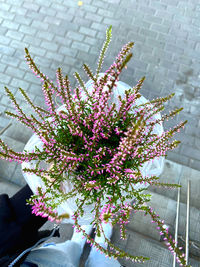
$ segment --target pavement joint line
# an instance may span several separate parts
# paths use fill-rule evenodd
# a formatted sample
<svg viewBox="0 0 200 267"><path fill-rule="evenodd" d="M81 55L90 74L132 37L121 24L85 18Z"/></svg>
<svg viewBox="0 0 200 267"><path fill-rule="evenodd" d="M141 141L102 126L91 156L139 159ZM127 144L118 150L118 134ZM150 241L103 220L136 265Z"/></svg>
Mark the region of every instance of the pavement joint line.
<svg viewBox="0 0 200 267"><path fill-rule="evenodd" d="M0 135L1 135L13 124L11 123L10 123L0 131ZM1 112L0 116L2 114Z"/></svg>

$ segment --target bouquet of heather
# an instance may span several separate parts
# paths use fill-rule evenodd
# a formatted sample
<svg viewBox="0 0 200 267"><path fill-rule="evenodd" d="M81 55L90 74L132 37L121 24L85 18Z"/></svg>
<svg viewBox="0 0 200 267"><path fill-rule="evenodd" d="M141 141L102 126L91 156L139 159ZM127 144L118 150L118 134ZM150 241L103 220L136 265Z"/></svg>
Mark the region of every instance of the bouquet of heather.
<svg viewBox="0 0 200 267"><path fill-rule="evenodd" d="M175 184L159 183L159 177L151 175L150 177L142 175L141 168L148 161L165 156L168 150L177 147L179 141L170 141L173 135L185 126L186 121L159 135L154 134L154 128L165 120L173 117L183 109L179 108L155 120L155 115L164 110L164 103L172 98L174 94L137 105L136 102L141 96L139 92L145 78L140 80L136 86L125 91L124 97L118 96L118 106L110 100L119 80L119 75L132 57L130 51L133 46L132 42L125 45L110 68L101 76L100 72L105 54L111 40L111 26L106 33L106 39L100 54L96 74L93 74L88 65L83 65L85 72L92 81L92 90L88 91L78 72L74 74L79 84L72 95L68 77L63 75L61 69L57 69L57 86L44 74L37 67L26 48L26 60L32 70L43 82L42 88L47 106L47 110L35 105L22 88L18 88L25 99L33 109L37 116L31 115L26 115L17 103L15 97L9 89L5 88L7 94L15 106L17 114L7 111L7 115L15 118L28 127L32 129L42 143L42 148L36 147L31 151L15 152L0 139L0 157L6 160L22 163L36 162L33 168L23 167L23 172L34 174L41 179L45 187L37 187L37 193L28 201L33 207L33 213L45 217L58 223L70 216L68 213L58 214L57 209L63 203L75 197L76 208L71 216L77 231L82 231L88 242L110 257L124 257L136 262L143 262L149 258L130 255L113 244L106 238L103 231L102 221L114 225L119 223L122 240L126 238L126 225L129 221L129 216L131 211L137 212L141 211L150 215L168 245L170 250L177 255L177 261L182 265L187 266L184 256L177 246L165 227L164 223L147 203L150 199L149 194L145 194L145 186L137 188L137 184L171 187L179 187ZM88 236L81 227L79 220L84 217L85 207L92 205L91 214L91 224L96 224L96 232L98 236L103 235L110 248L109 250L105 249ZM62 186L65 181L73 185L71 189L66 192ZM59 110L54 96L59 97L64 108Z"/></svg>

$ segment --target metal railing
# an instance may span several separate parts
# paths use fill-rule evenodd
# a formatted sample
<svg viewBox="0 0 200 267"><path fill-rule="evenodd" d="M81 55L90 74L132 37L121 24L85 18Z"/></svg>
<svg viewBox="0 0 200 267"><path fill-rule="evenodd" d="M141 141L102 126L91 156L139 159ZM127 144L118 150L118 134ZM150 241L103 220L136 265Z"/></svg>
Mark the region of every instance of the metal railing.
<svg viewBox="0 0 200 267"><path fill-rule="evenodd" d="M186 220L186 228L185 245L185 253L186 263L188 266L189 262L189 235L190 217L190 190L191 182L192 181L188 180L187 187L187 208L186 213L187 211ZM175 232L175 243L178 244L178 232L179 218L180 200L180 187L178 188L177 201L176 217ZM173 263L173 267L176 267L176 253L174 253ZM180 186L180 183L179 184Z"/></svg>

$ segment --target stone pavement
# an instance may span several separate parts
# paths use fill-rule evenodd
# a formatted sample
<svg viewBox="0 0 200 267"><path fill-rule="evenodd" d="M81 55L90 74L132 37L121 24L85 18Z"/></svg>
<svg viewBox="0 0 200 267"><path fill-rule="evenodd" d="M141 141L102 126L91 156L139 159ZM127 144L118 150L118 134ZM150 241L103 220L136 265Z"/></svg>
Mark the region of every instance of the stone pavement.
<svg viewBox="0 0 200 267"><path fill-rule="evenodd" d="M165 127L170 127L179 121L187 119L188 123L183 131L176 137L183 142L177 149L168 153L171 160L199 170L200 149L200 76L199 72L200 52L199 18L200 14L200 5L199 0L145 0L141 1L135 0L84 0L82 6L78 6L78 0L0 0L0 112L11 109L10 102L4 92L3 87L8 86L14 93L23 108L28 112L27 105L17 89L21 87L27 91L36 104L43 105L40 82L32 74L24 62L24 47L28 47L37 64L51 79L55 81L55 71L59 65L63 68L64 73L68 73L73 88L76 84L73 74L76 70L82 75L81 67L84 62L88 63L94 71L95 70L100 48L105 38L105 32L108 25L113 25L113 39L103 69L104 71L112 62L122 45L130 41L135 41L134 55L133 60L128 64L128 68L121 76L121 80L133 86L140 77L146 74L146 80L142 92L145 97L151 99L160 96L167 95L172 92L176 92L176 96L166 107L166 111L172 108L183 106L184 110L175 120L167 123ZM18 139L27 139L27 131L21 131L21 126L14 123L12 134ZM7 125L10 120L3 114L0 119L0 129ZM87 79L85 74L83 78Z"/></svg>

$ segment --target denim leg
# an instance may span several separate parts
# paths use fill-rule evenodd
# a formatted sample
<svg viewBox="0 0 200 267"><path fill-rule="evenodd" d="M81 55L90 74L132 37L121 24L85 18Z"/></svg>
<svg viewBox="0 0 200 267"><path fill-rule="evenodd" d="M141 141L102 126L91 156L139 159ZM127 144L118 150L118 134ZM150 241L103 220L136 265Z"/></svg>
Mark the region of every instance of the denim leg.
<svg viewBox="0 0 200 267"><path fill-rule="evenodd" d="M78 267L79 265L80 257L82 252L79 244L75 242L69 240L65 242L65 244L64 248L60 249L59 244L46 246L47 247L42 247L32 250L21 265L21 267L26 267L25 262L29 262L33 263L38 264L39 267Z"/></svg>
<svg viewBox="0 0 200 267"><path fill-rule="evenodd" d="M113 258L109 259L108 257L105 257L105 254L101 254L100 251L97 251L96 248L93 248L90 253L85 265L85 267L119 267L121 266L119 262Z"/></svg>

